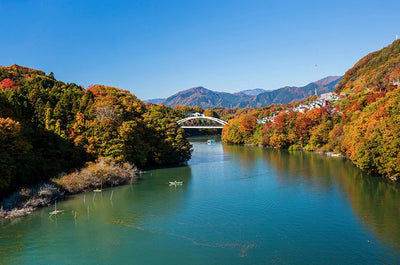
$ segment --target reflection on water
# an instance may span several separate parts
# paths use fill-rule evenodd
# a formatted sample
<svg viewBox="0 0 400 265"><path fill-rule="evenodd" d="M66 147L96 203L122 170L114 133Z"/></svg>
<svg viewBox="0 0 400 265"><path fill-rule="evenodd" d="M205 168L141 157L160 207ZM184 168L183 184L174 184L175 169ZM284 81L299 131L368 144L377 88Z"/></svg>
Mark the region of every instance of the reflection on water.
<svg viewBox="0 0 400 265"><path fill-rule="evenodd" d="M313 264L394 264L400 262L400 190L399 185L366 175L346 160L322 156L307 152L293 152L253 147L222 145L219 141L214 145L207 145L204 137L192 140L195 152L189 166L152 170L143 174L136 184L106 189L101 193L88 192L74 196L70 200L58 203L58 208L63 209L65 214L52 217L48 214L53 208L44 208L25 218L0 222L0 263L51 263L64 264L78 263L91 264L106 263L171 264ZM168 181L184 181L184 186L169 186Z"/></svg>
<svg viewBox="0 0 400 265"><path fill-rule="evenodd" d="M329 157L308 152L302 152L250 147L224 145L224 152L232 154L240 160L242 167L246 168L250 168L254 167L257 159L261 157L267 163L274 167L276 171L275 175L278 181L283 182L287 182L307 184L309 188L320 191L326 191L338 187L343 194L349 201L351 206L359 219L382 240L390 244L394 244L394 247L400 250L400 185L374 176L369 175L359 169L346 159Z"/></svg>

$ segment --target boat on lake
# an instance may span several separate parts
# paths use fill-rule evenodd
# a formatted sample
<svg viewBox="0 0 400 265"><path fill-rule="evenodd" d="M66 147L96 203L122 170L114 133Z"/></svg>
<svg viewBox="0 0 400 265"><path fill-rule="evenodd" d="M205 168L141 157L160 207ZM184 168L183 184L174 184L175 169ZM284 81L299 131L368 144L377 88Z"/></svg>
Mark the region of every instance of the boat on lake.
<svg viewBox="0 0 400 265"><path fill-rule="evenodd" d="M169 182L170 187L171 186L174 186L183 185L183 182L181 181L171 181L173 182Z"/></svg>
<svg viewBox="0 0 400 265"><path fill-rule="evenodd" d="M209 139L208 141L207 139L207 144L210 145L215 144L215 140L213 139Z"/></svg>

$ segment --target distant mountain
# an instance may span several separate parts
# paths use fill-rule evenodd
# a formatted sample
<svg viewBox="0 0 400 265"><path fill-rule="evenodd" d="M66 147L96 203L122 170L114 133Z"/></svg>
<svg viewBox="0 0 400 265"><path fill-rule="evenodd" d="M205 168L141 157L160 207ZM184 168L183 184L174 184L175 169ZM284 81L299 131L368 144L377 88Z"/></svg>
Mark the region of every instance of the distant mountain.
<svg viewBox="0 0 400 265"><path fill-rule="evenodd" d="M234 94L238 94L242 93L249 96L257 96L259 94L266 92L267 90L259 88L254 88L256 89L251 89L243 90L237 93Z"/></svg>
<svg viewBox="0 0 400 265"><path fill-rule="evenodd" d="M143 100L148 103L157 104L161 103L166 99L164 98L154 98L156 99L151 99Z"/></svg>
<svg viewBox="0 0 400 265"><path fill-rule="evenodd" d="M329 84L338 80L342 77L340 76L329 76L327 77L326 77L317 81L313 82L314 83L318 85L319 86L324 86L329 85Z"/></svg>
<svg viewBox="0 0 400 265"><path fill-rule="evenodd" d="M336 85L340 82L341 78L340 76L330 76L325 78L308 84L308 85L301 87L289 87L289 86L274 90L265 92L258 95L254 98L244 104L244 106L249 107L261 107L266 106L272 104L285 104L303 99L315 94L315 93L320 94L326 93L334 91Z"/></svg>
<svg viewBox="0 0 400 265"><path fill-rule="evenodd" d="M169 97L164 100L160 99L147 100L147 102L158 104L161 103L167 106L183 105L192 106L199 106L203 108L213 108L217 107L232 108L261 107L273 104L284 104L303 99L312 95L317 91L318 94L332 92L337 84L341 80L341 76L329 76L320 80L319 80L302 87L290 87L288 86L274 90L268 91L260 88L243 90L237 93L230 93L213 91L203 87L196 87L181 91Z"/></svg>
<svg viewBox="0 0 400 265"><path fill-rule="evenodd" d="M244 94L232 94L224 92L218 92L207 89L203 87L195 87L190 89L179 92L169 97L161 103L167 106L183 105L192 106L199 106L203 108L208 108L221 107L232 108L237 107L238 103L249 97L251 97Z"/></svg>

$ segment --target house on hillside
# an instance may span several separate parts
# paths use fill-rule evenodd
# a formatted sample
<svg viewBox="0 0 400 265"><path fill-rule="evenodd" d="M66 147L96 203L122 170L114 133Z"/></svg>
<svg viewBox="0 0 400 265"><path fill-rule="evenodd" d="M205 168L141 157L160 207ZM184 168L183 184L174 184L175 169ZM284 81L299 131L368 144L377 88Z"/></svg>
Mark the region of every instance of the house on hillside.
<svg viewBox="0 0 400 265"><path fill-rule="evenodd" d="M194 114L193 112L192 117L203 117L206 115L197 112L195 113Z"/></svg>

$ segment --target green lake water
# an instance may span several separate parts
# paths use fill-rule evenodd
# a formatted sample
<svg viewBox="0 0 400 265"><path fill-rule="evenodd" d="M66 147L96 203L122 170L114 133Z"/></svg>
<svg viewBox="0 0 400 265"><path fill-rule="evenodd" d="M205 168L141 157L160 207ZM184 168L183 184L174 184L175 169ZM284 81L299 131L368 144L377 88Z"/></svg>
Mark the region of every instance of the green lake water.
<svg viewBox="0 0 400 265"><path fill-rule="evenodd" d="M400 185L366 175L345 159L327 157L307 152L292 152L251 147L222 145L219 141L214 145L206 145L206 139L192 139L194 152L188 166L151 170L143 174L135 184L106 189L101 193L88 192L71 197L66 201L57 203L57 208L66 211L56 217L48 217L53 208L43 208L24 218L0 221L0 264L400 264ZM183 186L169 187L168 181L184 181Z"/></svg>

